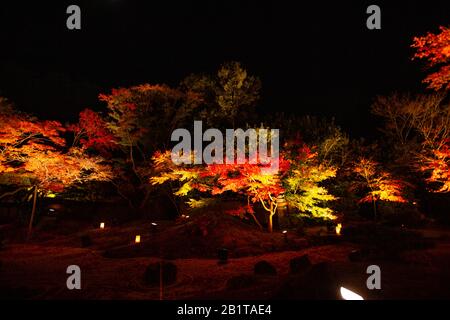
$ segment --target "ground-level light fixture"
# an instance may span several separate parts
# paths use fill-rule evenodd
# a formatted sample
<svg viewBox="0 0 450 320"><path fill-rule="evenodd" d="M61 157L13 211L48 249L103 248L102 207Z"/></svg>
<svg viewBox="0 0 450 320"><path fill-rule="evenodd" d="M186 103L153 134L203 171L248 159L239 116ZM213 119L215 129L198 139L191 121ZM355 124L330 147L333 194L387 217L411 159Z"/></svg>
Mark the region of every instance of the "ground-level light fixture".
<svg viewBox="0 0 450 320"><path fill-rule="evenodd" d="M105 224L106 223L102 222L100 224L100 229L105 229Z"/></svg>
<svg viewBox="0 0 450 320"><path fill-rule="evenodd" d="M364 300L363 297L350 290L343 287L341 287L340 290L341 295L344 300Z"/></svg>
<svg viewBox="0 0 450 320"><path fill-rule="evenodd" d="M135 238L135 243L138 244L141 242L141 236L140 235L136 235Z"/></svg>
<svg viewBox="0 0 450 320"><path fill-rule="evenodd" d="M150 233L156 233L158 230L158 224L154 222L153 221L150 225Z"/></svg>
<svg viewBox="0 0 450 320"><path fill-rule="evenodd" d="M336 234L337 235L341 235L342 225L340 222L339 224L337 224L335 228Z"/></svg>

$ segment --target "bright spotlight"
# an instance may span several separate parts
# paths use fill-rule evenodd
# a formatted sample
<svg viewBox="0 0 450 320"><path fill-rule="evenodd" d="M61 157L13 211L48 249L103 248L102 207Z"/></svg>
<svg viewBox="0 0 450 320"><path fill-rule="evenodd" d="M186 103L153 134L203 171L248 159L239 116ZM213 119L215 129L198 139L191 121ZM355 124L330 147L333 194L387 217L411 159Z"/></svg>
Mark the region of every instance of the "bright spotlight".
<svg viewBox="0 0 450 320"><path fill-rule="evenodd" d="M363 297L343 287L341 287L340 290L341 295L344 300L364 300Z"/></svg>

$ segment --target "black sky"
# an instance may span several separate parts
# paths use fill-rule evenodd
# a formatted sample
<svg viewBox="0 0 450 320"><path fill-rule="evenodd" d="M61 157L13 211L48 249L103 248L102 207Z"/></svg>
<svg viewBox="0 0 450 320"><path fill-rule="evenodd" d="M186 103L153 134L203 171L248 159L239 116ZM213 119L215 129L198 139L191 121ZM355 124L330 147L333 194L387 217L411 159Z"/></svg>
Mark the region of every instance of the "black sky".
<svg viewBox="0 0 450 320"><path fill-rule="evenodd" d="M421 64L410 60L412 52L409 47L413 36L437 30L439 25L450 25L450 1L316 1L308 4L304 1L274 2L250 1L169 1L96 0L86 1L1 1L0 10L0 94L9 98L21 109L41 116L65 121L75 120L77 113L86 107L102 109L96 95L115 87L128 86L148 82L175 85L191 72L213 72L223 61L240 60L252 73L258 75L263 83L263 98L260 108L266 112L281 111L336 117L338 123L355 135L374 133L376 125L369 113L369 105L376 95L399 91L425 91L421 81L424 75ZM82 10L82 31L70 31L66 29L66 7L71 4L78 4ZM382 10L382 30L371 31L366 28L366 7L371 4L378 4Z"/></svg>

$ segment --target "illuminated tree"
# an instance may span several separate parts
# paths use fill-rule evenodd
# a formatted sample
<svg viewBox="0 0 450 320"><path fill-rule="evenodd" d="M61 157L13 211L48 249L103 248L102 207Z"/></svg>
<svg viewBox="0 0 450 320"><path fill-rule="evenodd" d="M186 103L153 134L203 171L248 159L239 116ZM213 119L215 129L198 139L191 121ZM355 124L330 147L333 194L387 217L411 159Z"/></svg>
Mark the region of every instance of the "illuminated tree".
<svg viewBox="0 0 450 320"><path fill-rule="evenodd" d="M290 171L285 180L286 190L286 199L290 205L298 209L301 216L306 216L326 220L333 220L336 218L331 208L324 206L325 203L336 199L321 183L335 176L337 172L335 168L319 163L317 156L317 152L311 152L310 148L304 145L298 151L294 161L290 161L291 165Z"/></svg>
<svg viewBox="0 0 450 320"><path fill-rule="evenodd" d="M215 76L193 74L184 79L180 86L185 90L197 94L201 101L201 108L197 116L213 127L231 126L234 128L238 123L244 126L259 99L261 84L260 80L256 77L249 74L239 62L229 62L222 65Z"/></svg>
<svg viewBox="0 0 450 320"><path fill-rule="evenodd" d="M443 94L434 94L413 96L396 94L389 97L378 97L372 108L373 113L385 119L385 126L383 131L392 143L392 147L397 158L395 159L397 165L407 165L407 169L418 170L431 175L425 179L428 184L435 184L430 188L436 192L436 184L443 184L443 189L437 188L442 193L446 188L446 174L448 147L448 141L450 141L450 105Z"/></svg>
<svg viewBox="0 0 450 320"><path fill-rule="evenodd" d="M277 197L284 192L280 179L287 170L289 166L288 162L281 158L278 164L278 168L272 167L272 163L263 165L246 163L242 164L214 164L203 166L191 166L187 167L179 166L175 166L170 159L170 152L155 154L154 159L155 166L157 173L151 180L153 185L161 184L171 181L178 181L182 184L174 191L175 195L184 197L189 195L193 191L198 191L216 197L225 193L229 192L244 196L247 200L246 206L238 210L233 214L240 214L244 211L252 216L260 228L261 226L255 216L252 204L259 203L268 214L268 228L271 233L273 229L273 225L272 221L277 209ZM204 199L196 200L192 198L188 200L191 207L199 207L207 204L208 200Z"/></svg>
<svg viewBox="0 0 450 320"><path fill-rule="evenodd" d="M361 158L354 166L354 171L360 179L359 181L355 181L353 188L357 190L362 190L366 194L360 199L360 203L367 202L372 202L375 219L377 216L377 203L380 199L381 201L400 202L407 202L403 196L403 192L405 185L401 180L395 179L388 173L383 171L379 168L379 164L369 159Z"/></svg>
<svg viewBox="0 0 450 320"><path fill-rule="evenodd" d="M278 113L274 115L270 115L270 122L272 127L282 128L282 134L281 138L283 143L288 145L292 144L299 145L306 143L309 145L314 146L317 153L317 159L319 163L327 167L332 166L340 167L349 161L350 155L349 146L350 140L340 127L336 125L334 118L329 119L306 115L307 116L299 116L281 113Z"/></svg>
<svg viewBox="0 0 450 320"><path fill-rule="evenodd" d="M277 213L278 201L277 197L284 196L289 204L299 210L301 216L308 216L319 219L328 220L336 219L332 210L323 204L335 199L326 188L320 185L324 181L335 175L336 170L318 164L316 153L312 153L307 147L303 146L295 157L291 156L287 159L284 155L279 158L278 168L265 165L245 163L241 164L215 164L204 166L178 166L173 164L169 152L154 154L154 174L150 180L153 185L171 183L171 188L176 196L188 198L190 207L199 207L209 205L216 198L227 193L231 193L242 197L246 200L245 205L229 213L241 216L248 214L255 220L256 224L262 228L254 213L254 204L260 204L267 213L269 231L273 231L273 216ZM195 193L203 195L198 200L193 197Z"/></svg>
<svg viewBox="0 0 450 320"><path fill-rule="evenodd" d="M178 127L182 126L185 120L190 117L198 102L195 94L182 92L164 85L155 85L145 84L129 88L113 89L111 94L102 94L99 96L100 100L106 102L108 110L107 127L112 133L117 140L117 143L125 149L129 154L129 159L136 170L135 156L134 155L136 149L144 159L146 153L152 153L158 149L167 147L170 142L171 133Z"/></svg>
<svg viewBox="0 0 450 320"><path fill-rule="evenodd" d="M429 88L434 90L438 90L442 89L446 90L450 90L450 28L441 26L440 28L440 32L436 34L430 32L423 36L414 38L412 46L416 51L412 59L424 59L428 68L437 68L437 71L433 72L424 79L424 82L428 84Z"/></svg>
<svg viewBox="0 0 450 320"><path fill-rule="evenodd" d="M111 178L110 170L101 157L90 157L83 153L81 149L71 148L65 152L65 140L60 136L66 129L57 121L40 121L25 114L17 113L10 106L0 109L0 121L3 125L0 129L0 174L19 187L16 191L4 194L0 198L13 195L22 190L32 191L33 204L29 228L30 235L36 208L38 194L47 195L61 192L66 188L72 185L89 181L105 181Z"/></svg>
<svg viewBox="0 0 450 320"><path fill-rule="evenodd" d="M242 68L241 64L237 62L231 62L223 65L218 72L218 80L219 88L217 94L217 101L220 107L221 112L228 116L233 120L233 124L235 123L237 115L243 111L242 108L252 106L259 100L260 81L256 78L252 76L249 76L246 70Z"/></svg>
<svg viewBox="0 0 450 320"><path fill-rule="evenodd" d="M191 92L185 93L179 90L171 88L165 85L155 85L146 84L127 88L115 89L109 94L100 94L100 100L107 103L106 127L113 136L116 144L124 153L125 159L116 157L114 161L117 179L113 182L119 194L128 201L132 209L143 208L149 198L152 190L147 185L148 164L146 156L158 150L167 148L170 144L170 138L174 129L188 125L192 125L191 117L199 102L197 95Z"/></svg>
<svg viewBox="0 0 450 320"><path fill-rule="evenodd" d="M109 156L111 152L117 148L117 141L115 137L108 128L106 122L100 114L89 109L86 109L80 113L78 123L68 127L68 130L74 132L74 137L73 146L81 145L85 149L94 149L102 155Z"/></svg>
<svg viewBox="0 0 450 320"><path fill-rule="evenodd" d="M254 215L254 211L251 204L258 203L264 208L268 215L268 231L273 232L273 217L277 211L277 197L285 192L281 182L282 178L286 172L289 166L288 162L281 158L277 169L268 168L261 165L245 163L246 164L217 164L207 166L206 171L201 177L211 177L216 180L211 191L212 195L218 195L228 191L244 195L247 199L247 210L252 216L259 226L260 225ZM200 184L200 189L204 186Z"/></svg>
<svg viewBox="0 0 450 320"><path fill-rule="evenodd" d="M419 169L430 175L426 178L426 182L430 185L431 192L445 193L450 192L450 149L447 144L438 150L434 150L427 154L422 154L420 158L420 162Z"/></svg>
<svg viewBox="0 0 450 320"><path fill-rule="evenodd" d="M278 164L278 169L270 165L272 164L263 165L246 163L244 164L215 164L204 166L175 166L170 159L170 152L158 153L154 156L155 167L157 174L150 179L153 185L161 184L171 181L178 181L180 184L174 192L176 196L187 197L193 190L214 197L221 195L228 192L240 195L246 198L247 202L245 206L232 213L241 215L244 211L252 216L256 223L261 226L254 214L253 204L258 203L264 208L268 215L268 229L271 233L273 229L273 217L276 213L277 207L277 197L284 192L281 182L281 178L286 172L289 166L288 162L281 158ZM189 201L190 207L197 207L206 205L209 201L204 198L197 200L191 198Z"/></svg>

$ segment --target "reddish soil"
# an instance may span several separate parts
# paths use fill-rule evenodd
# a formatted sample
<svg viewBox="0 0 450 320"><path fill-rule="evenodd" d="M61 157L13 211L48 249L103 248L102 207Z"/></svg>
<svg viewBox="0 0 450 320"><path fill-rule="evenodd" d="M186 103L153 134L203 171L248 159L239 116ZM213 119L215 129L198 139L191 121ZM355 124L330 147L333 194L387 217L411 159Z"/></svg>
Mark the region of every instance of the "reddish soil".
<svg viewBox="0 0 450 320"><path fill-rule="evenodd" d="M247 226L229 227L227 232L212 232L210 227L206 233L193 235L185 230L197 229L185 222L174 222L158 223L158 230L150 231L149 222L100 230L87 226L72 229L65 225L67 233L40 230L36 231L32 242L9 241L0 252L0 298L8 299L160 299L159 287L145 286L143 276L148 263L160 261L158 251L170 256L170 261L178 267L177 282L163 289L163 299L271 299L280 287L289 280L289 260L307 253L312 263L327 262L332 268L338 283L359 293L367 299L418 299L449 298L450 272L450 243L447 232L427 231L428 236L437 239L435 248L405 252L396 260L381 260L350 262L347 255L359 245L340 241L333 244L310 247L305 247L305 239L289 234L288 244L281 233L269 234ZM252 275L255 263L265 259L277 269L277 276L259 276L251 287L232 290L227 288L227 280L238 275ZM371 264L380 265L382 272L382 290L371 290L366 289L366 267ZM70 291L66 287L66 268L70 265L79 265L82 271L82 289ZM220 246L231 246L229 264L219 265L214 255ZM80 248L81 235L89 235L93 243L89 248ZM135 234L142 234L142 245L132 244ZM183 243L189 237L204 239L202 241ZM247 248L244 254L234 254L241 248ZM215 225L213 230L222 230L223 225ZM205 251L205 258L200 258L201 250Z"/></svg>

